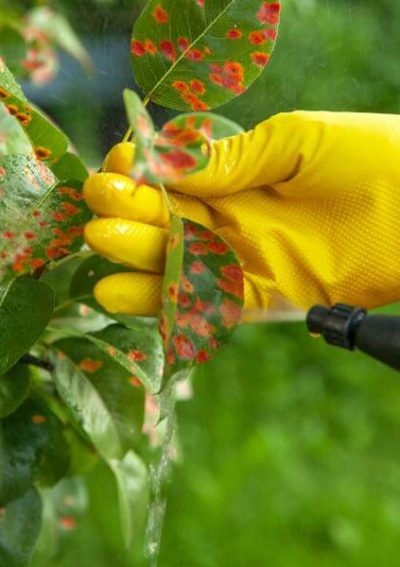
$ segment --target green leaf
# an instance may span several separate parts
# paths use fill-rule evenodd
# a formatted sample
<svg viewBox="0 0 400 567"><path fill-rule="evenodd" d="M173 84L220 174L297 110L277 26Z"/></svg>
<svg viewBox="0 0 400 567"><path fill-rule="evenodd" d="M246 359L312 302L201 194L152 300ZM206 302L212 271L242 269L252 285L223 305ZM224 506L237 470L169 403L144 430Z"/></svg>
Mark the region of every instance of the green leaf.
<svg viewBox="0 0 400 567"><path fill-rule="evenodd" d="M6 155L15 153L29 155L33 157L33 149L22 127L16 118L12 116L4 106L0 104L0 158Z"/></svg>
<svg viewBox="0 0 400 567"><path fill-rule="evenodd" d="M82 160L75 154L67 152L55 163L51 165L51 169L55 175L59 180L67 180L72 179L84 182L88 176L88 172Z"/></svg>
<svg viewBox="0 0 400 567"><path fill-rule="evenodd" d="M7 67L4 60L0 55L0 100L6 100L10 94L26 102L28 102L24 95L22 90L11 72Z"/></svg>
<svg viewBox="0 0 400 567"><path fill-rule="evenodd" d="M178 217L173 215L163 288L163 311L161 319L160 330L163 338L167 368L165 372L166 377L198 363L204 362L211 358L214 352L229 340L241 316L243 304L243 272L233 250L216 234L196 223Z"/></svg>
<svg viewBox="0 0 400 567"><path fill-rule="evenodd" d="M116 324L108 327L98 332L88 335L88 339L93 342L102 350L106 352L119 364L128 371L130 375L137 378L150 392L155 393L159 390L164 363L163 351L161 341L156 328L143 322L138 322L134 328L133 323L130 328Z"/></svg>
<svg viewBox="0 0 400 567"><path fill-rule="evenodd" d="M58 46L68 53L73 57L84 67L87 72L93 72L93 64L89 54L74 31L66 18L60 13L58 13L46 6L33 8L27 15L27 24L43 32L50 41Z"/></svg>
<svg viewBox="0 0 400 567"><path fill-rule="evenodd" d="M141 100L133 91L125 90L124 97L127 112L130 124L135 133L135 159L132 171L132 177L139 183L172 183L188 175L204 169L209 161L208 140L200 130L178 127L174 121L167 123L159 133L155 133L154 125Z"/></svg>
<svg viewBox="0 0 400 567"><path fill-rule="evenodd" d="M129 451L122 460L111 460L109 464L116 478L118 490L121 524L123 534L126 547L130 548L135 539L143 533L145 526L150 497L149 482L148 483L147 469L143 461L134 452Z"/></svg>
<svg viewBox="0 0 400 567"><path fill-rule="evenodd" d="M35 481L44 486L51 486L55 484L66 475L69 465L69 453L68 446L63 436L63 424L42 400L28 399L17 411L1 421L1 459L2 465L0 473L0 502L6 503L23 495Z"/></svg>
<svg viewBox="0 0 400 567"><path fill-rule="evenodd" d="M84 225L92 216L83 199L80 181L62 182L57 183L55 176L45 165L36 159L20 155L13 155L0 158L0 176L2 196L0 203L0 223L3 237L0 242L0 279L29 272L42 267L47 261L57 259L80 249L83 242L82 236Z"/></svg>
<svg viewBox="0 0 400 567"><path fill-rule="evenodd" d="M3 60L0 57L0 100L5 106L9 113L16 117L30 140L37 157L42 161L48 163L52 163L59 159L66 153L68 145L68 138L52 123L32 104L28 102L11 73L7 68Z"/></svg>
<svg viewBox="0 0 400 567"><path fill-rule="evenodd" d="M136 80L149 99L161 105L180 110L205 111L225 103L246 90L260 75L268 62L275 44L280 8L280 3L257 0L221 0L214 2L207 0L150 0L135 24L131 44L132 60Z"/></svg>
<svg viewBox="0 0 400 567"><path fill-rule="evenodd" d="M22 355L26 353L37 340L43 332L51 318L54 306L54 293L48 285L32 279L24 278L18 278L5 285L0 285L0 376L15 364Z"/></svg>
<svg viewBox="0 0 400 567"><path fill-rule="evenodd" d="M76 477L64 479L53 488L40 490L43 504L42 527L35 552L35 561L41 560L40 564L50 565L52 560L54 561L62 541L72 535L79 526L79 523L88 508L88 496L85 481L81 478Z"/></svg>
<svg viewBox="0 0 400 567"><path fill-rule="evenodd" d="M126 451L133 446L141 431L143 419L144 390L136 384L129 372L114 361L110 355L83 338L68 338L56 342L53 346L55 350L51 356L54 366L53 380L61 397L92 442L105 459L121 458Z"/></svg>
<svg viewBox="0 0 400 567"><path fill-rule="evenodd" d="M10 369L7 373L0 377L0 418L3 418L12 413L18 408L25 399L28 393L30 384L30 371L27 365L21 364L17 364Z"/></svg>
<svg viewBox="0 0 400 567"><path fill-rule="evenodd" d="M7 63L12 72L17 73L21 72L21 62L26 56L27 49L25 40L19 31L13 25L0 25L0 53Z"/></svg>
<svg viewBox="0 0 400 567"><path fill-rule="evenodd" d="M0 512L0 567L24 567L28 565L36 543L41 527L41 520L42 506L40 497L36 489L31 488L20 497L9 502Z"/></svg>

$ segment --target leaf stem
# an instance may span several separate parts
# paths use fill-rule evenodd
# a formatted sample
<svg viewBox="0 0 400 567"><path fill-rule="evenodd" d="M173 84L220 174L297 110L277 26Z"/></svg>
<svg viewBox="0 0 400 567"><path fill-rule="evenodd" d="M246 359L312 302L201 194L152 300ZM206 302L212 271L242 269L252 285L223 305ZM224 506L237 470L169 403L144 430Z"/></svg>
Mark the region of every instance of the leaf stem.
<svg viewBox="0 0 400 567"><path fill-rule="evenodd" d="M32 365L50 372L54 369L53 365L49 362L38 358L32 355L28 354L26 354L18 361L21 363L27 365Z"/></svg>
<svg viewBox="0 0 400 567"><path fill-rule="evenodd" d="M168 193L163 183L160 183L159 186L161 190L164 200L168 208L170 215L173 215L174 213L173 205L172 204L171 200L168 195Z"/></svg>
<svg viewBox="0 0 400 567"><path fill-rule="evenodd" d="M128 142L131 137L133 133L133 129L130 127L129 127L122 140L123 144L124 143Z"/></svg>

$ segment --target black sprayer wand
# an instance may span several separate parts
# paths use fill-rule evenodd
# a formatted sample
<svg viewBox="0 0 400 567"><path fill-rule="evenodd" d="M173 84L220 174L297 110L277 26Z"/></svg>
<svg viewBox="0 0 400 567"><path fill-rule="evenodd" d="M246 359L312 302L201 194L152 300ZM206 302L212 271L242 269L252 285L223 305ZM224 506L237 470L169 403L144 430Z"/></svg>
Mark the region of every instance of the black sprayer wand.
<svg viewBox="0 0 400 567"><path fill-rule="evenodd" d="M313 335L321 335L327 343L339 347L352 351L359 350L396 370L400 371L400 317L385 315L369 315L365 309L338 304L330 308L320 306L316 306L310 309L307 315L307 325L309 332Z"/></svg>

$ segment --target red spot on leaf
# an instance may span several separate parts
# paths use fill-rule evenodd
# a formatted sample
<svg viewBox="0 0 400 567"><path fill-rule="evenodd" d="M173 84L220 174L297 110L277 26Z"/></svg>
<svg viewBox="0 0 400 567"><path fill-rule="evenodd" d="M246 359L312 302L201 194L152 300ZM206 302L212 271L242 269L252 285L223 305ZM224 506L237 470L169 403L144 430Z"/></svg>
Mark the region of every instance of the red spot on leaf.
<svg viewBox="0 0 400 567"><path fill-rule="evenodd" d="M75 528L76 526L76 520L74 517L70 516L64 516L60 518L59 522L61 527L67 530L71 530Z"/></svg>
<svg viewBox="0 0 400 567"><path fill-rule="evenodd" d="M9 231L5 231L3 234L4 237L8 239L12 239L16 236L15 235L13 232Z"/></svg>
<svg viewBox="0 0 400 567"><path fill-rule="evenodd" d="M223 317L223 324L226 328L230 329L236 325L240 321L241 315L242 310L240 306L233 301L229 299L224 299L224 300L220 308L220 311Z"/></svg>
<svg viewBox="0 0 400 567"><path fill-rule="evenodd" d="M191 341L187 336L183 334L178 334L174 339L174 343L176 351L180 359L185 360L193 360L196 355L196 349L194 345Z"/></svg>
<svg viewBox="0 0 400 567"><path fill-rule="evenodd" d="M149 39L146 39L144 43L144 47L146 52L153 56L157 53L157 48L155 44Z"/></svg>
<svg viewBox="0 0 400 567"><path fill-rule="evenodd" d="M257 65L261 67L262 67L266 66L269 61L270 57L270 55L262 52L255 52L251 54L251 60Z"/></svg>
<svg viewBox="0 0 400 567"><path fill-rule="evenodd" d="M242 31L240 29L236 28L231 28L233 29L228 30L226 34L226 38L231 39L240 39L243 35Z"/></svg>
<svg viewBox="0 0 400 567"><path fill-rule="evenodd" d="M178 299L178 284L176 283L172 283L168 286L167 293L170 301L174 303L177 303Z"/></svg>
<svg viewBox="0 0 400 567"><path fill-rule="evenodd" d="M228 246L223 242L219 241L215 241L217 242L209 242L208 247L209 251L215 254L223 255L226 254L229 250Z"/></svg>
<svg viewBox="0 0 400 567"><path fill-rule="evenodd" d="M152 14L152 15L156 22L160 24L164 24L168 22L168 15L165 9L159 3L155 9Z"/></svg>
<svg viewBox="0 0 400 567"><path fill-rule="evenodd" d="M257 14L257 18L261 23L266 24L274 24L274 25L279 23L279 16L281 7L279 2L263 2L261 7Z"/></svg>
<svg viewBox="0 0 400 567"><path fill-rule="evenodd" d="M178 302L180 307L184 309L188 308L191 304L192 302L188 294L184 293L180 293L178 297Z"/></svg>
<svg viewBox="0 0 400 567"><path fill-rule="evenodd" d="M205 243L200 242L195 242L191 244L190 245L188 249L189 253L193 255L207 255L209 251Z"/></svg>
<svg viewBox="0 0 400 567"><path fill-rule="evenodd" d="M264 30L264 34L266 38L273 41L276 40L277 36L277 33L275 29L271 28Z"/></svg>
<svg viewBox="0 0 400 567"><path fill-rule="evenodd" d="M45 423L47 420L45 416L41 415L33 415L31 419L32 422L39 425Z"/></svg>
<svg viewBox="0 0 400 567"><path fill-rule="evenodd" d="M31 268L35 270L40 268L45 264L44 260L37 258L36 259L32 259L30 262Z"/></svg>
<svg viewBox="0 0 400 567"><path fill-rule="evenodd" d="M182 274L180 281L181 288L187 293L191 294L195 292L194 287L190 280L184 275Z"/></svg>
<svg viewBox="0 0 400 567"><path fill-rule="evenodd" d="M187 51L187 53L185 55L186 58L191 60L192 61L197 62L202 60L204 56L203 52L198 49L194 49Z"/></svg>
<svg viewBox="0 0 400 567"><path fill-rule="evenodd" d="M194 168L197 164L197 160L191 155L182 151L176 150L172 150L168 152L160 155L161 160L167 163L176 169L181 170L189 170Z"/></svg>
<svg viewBox="0 0 400 567"><path fill-rule="evenodd" d="M176 59L176 52L175 47L171 41L167 40L164 40L160 42L159 48L161 53L170 61L174 62Z"/></svg>
<svg viewBox="0 0 400 567"><path fill-rule="evenodd" d="M197 4L201 7L204 7L205 5L205 0L197 0Z"/></svg>
<svg viewBox="0 0 400 567"><path fill-rule="evenodd" d="M200 275L204 273L206 269L205 265L201 262L200 261L196 261L192 263L190 267L190 272L195 275Z"/></svg>
<svg viewBox="0 0 400 567"><path fill-rule="evenodd" d="M66 202L62 202L61 204L61 208L65 211L68 216L73 216L79 213L80 211L76 206L70 203Z"/></svg>
<svg viewBox="0 0 400 567"><path fill-rule="evenodd" d="M142 386L142 382L135 376L133 376L129 378L129 380L130 384L135 387L140 387Z"/></svg>
<svg viewBox="0 0 400 567"><path fill-rule="evenodd" d="M146 49L144 43L141 42L137 40L132 40L131 45L131 53L135 56L141 57L145 55L146 53Z"/></svg>
<svg viewBox="0 0 400 567"><path fill-rule="evenodd" d="M241 282L242 282L243 278L243 273L240 267L236 264L229 264L231 265L224 266L220 268L220 271L224 277L232 281Z"/></svg>
<svg viewBox="0 0 400 567"><path fill-rule="evenodd" d="M197 79L195 79L190 82L190 86L192 90L193 91L201 95L205 94L206 90L205 86L203 82Z"/></svg>
<svg viewBox="0 0 400 567"><path fill-rule="evenodd" d="M88 358L82 360L79 364L79 368L84 371L86 372L93 373L97 371L103 366L103 362L99 360L95 360Z"/></svg>
<svg viewBox="0 0 400 567"><path fill-rule="evenodd" d="M37 210L34 210L32 214L34 216L32 217L39 218L41 216L41 212Z"/></svg>
<svg viewBox="0 0 400 567"><path fill-rule="evenodd" d="M250 33L248 37L250 42L254 45L259 45L265 43L266 39L265 35L263 31L254 31Z"/></svg>
<svg viewBox="0 0 400 567"><path fill-rule="evenodd" d="M66 219L65 215L59 212L54 212L52 215L52 217L55 221L60 222L65 221Z"/></svg>
<svg viewBox="0 0 400 567"><path fill-rule="evenodd" d="M135 362L139 362L144 361L147 359L147 355L143 352L139 350L133 350L129 352L127 356L130 361Z"/></svg>
<svg viewBox="0 0 400 567"><path fill-rule="evenodd" d="M203 349L199 351L196 357L196 361L200 363L203 363L209 360L210 358L210 354L204 349Z"/></svg>
<svg viewBox="0 0 400 567"><path fill-rule="evenodd" d="M235 296L240 299L244 298L243 297L243 282L241 281L235 281L222 279L218 279L218 284L219 288L228 293Z"/></svg>
<svg viewBox="0 0 400 567"><path fill-rule="evenodd" d="M183 37L179 37L177 42L178 44L179 49L183 52L187 50L189 48L190 44L190 43L189 39Z"/></svg>
<svg viewBox="0 0 400 567"><path fill-rule="evenodd" d="M184 81L181 81L177 80L173 82L172 85L174 89L180 92L187 92L189 88L188 83Z"/></svg>

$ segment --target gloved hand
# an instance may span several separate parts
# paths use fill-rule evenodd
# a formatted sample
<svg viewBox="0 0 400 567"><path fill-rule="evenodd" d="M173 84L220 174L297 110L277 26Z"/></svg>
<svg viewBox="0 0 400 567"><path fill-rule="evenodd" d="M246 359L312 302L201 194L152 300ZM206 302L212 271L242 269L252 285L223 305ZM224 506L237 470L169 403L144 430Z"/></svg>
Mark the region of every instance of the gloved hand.
<svg viewBox="0 0 400 567"><path fill-rule="evenodd" d="M275 116L248 132L213 143L210 163L206 169L190 176L169 190L178 213L213 229L231 244L242 263L245 274L245 307L249 310L277 309L284 302L303 310L317 303L329 305L339 301L369 308L400 300L400 116L319 112L295 112ZM133 150L131 145L118 145L109 155L104 172L92 176L85 184L84 193L88 205L100 218L88 223L85 233L86 242L94 250L110 259L137 269L139 273L126 273L109 276L97 284L94 296L108 311L141 315L155 315L160 308L161 285L167 239L168 213L159 189L144 186L136 187L134 181L126 176L130 168Z"/></svg>

